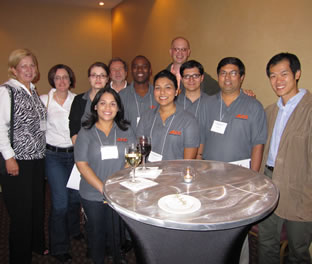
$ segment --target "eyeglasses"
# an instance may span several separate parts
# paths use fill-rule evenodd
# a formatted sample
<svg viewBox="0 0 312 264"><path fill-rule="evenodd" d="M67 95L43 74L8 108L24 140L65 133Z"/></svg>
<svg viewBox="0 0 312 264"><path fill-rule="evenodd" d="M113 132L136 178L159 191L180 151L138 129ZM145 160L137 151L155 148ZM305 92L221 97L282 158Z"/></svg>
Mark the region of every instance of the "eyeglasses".
<svg viewBox="0 0 312 264"><path fill-rule="evenodd" d="M187 52L188 50L188 48L171 48L176 52Z"/></svg>
<svg viewBox="0 0 312 264"><path fill-rule="evenodd" d="M107 75L103 74L98 74L100 75L95 74L91 74L90 77L93 79L98 79L96 78L104 79L108 77Z"/></svg>
<svg viewBox="0 0 312 264"><path fill-rule="evenodd" d="M192 78L193 79L197 79L202 75L200 74L191 74L193 75L186 74L188 75L184 75L183 78L184 79L188 80Z"/></svg>
<svg viewBox="0 0 312 264"><path fill-rule="evenodd" d="M62 81L60 80L67 81L70 79L69 76L65 75L66 76L55 76L54 80L57 81Z"/></svg>
<svg viewBox="0 0 312 264"><path fill-rule="evenodd" d="M223 77L226 77L228 75L232 77L236 77L239 73L236 71L235 70L228 72L224 71L220 71L219 75Z"/></svg>

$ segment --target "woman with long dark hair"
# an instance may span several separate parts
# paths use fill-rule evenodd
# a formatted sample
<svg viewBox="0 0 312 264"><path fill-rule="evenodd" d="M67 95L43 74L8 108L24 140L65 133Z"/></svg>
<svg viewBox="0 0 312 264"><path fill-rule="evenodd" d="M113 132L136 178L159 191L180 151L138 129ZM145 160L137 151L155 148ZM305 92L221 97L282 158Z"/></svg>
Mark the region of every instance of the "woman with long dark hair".
<svg viewBox="0 0 312 264"><path fill-rule="evenodd" d="M105 256L112 254L119 254L120 247L117 247L118 252L106 252L107 247L112 250L113 238L112 228L114 214L112 209L105 203L103 203L103 181L109 176L125 166L125 148L127 144L136 142L135 136L128 122L124 118L124 109L119 96L112 88L103 88L97 93L92 102L90 111L92 116L83 123L77 138L74 151L76 164L81 174L81 179L79 192L81 197L82 205L88 221L87 235L93 261L97 264L104 264ZM118 237L115 232L114 236Z"/></svg>

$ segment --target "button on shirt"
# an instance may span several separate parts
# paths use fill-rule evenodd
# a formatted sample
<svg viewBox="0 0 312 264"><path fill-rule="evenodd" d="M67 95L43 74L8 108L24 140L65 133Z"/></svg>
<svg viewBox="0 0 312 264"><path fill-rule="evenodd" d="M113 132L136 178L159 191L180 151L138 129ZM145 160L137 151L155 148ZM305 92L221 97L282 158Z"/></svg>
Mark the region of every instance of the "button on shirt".
<svg viewBox="0 0 312 264"><path fill-rule="evenodd" d="M155 100L153 94L153 86L149 84L149 89L147 93L144 97L142 97L136 93L132 82L130 86L129 86L125 89L121 90L119 94L123 103L125 112L125 119L126 119L131 122L131 126L134 132L136 131L137 127L137 118L139 117L141 118L143 114L144 113L149 110L154 109L158 106L158 104Z"/></svg>
<svg viewBox="0 0 312 264"><path fill-rule="evenodd" d="M299 93L296 94L296 95L289 99L285 106L284 104L283 106L282 99L283 98L279 98L277 105L279 109L275 123L270 144L270 148L267 163L265 163L269 166L274 167L276 158L277 155L280 142L283 132L290 117L296 107L304 95L305 95L306 91L305 89L299 89Z"/></svg>
<svg viewBox="0 0 312 264"><path fill-rule="evenodd" d="M58 104L54 99L54 93L56 92L56 88L52 88L48 94L39 96L47 109L48 114L47 117L47 123L46 140L47 144L49 144L58 147L64 148L71 147L72 143L70 136L69 129L69 121L68 117L70 112L71 105L73 101L76 94L72 93L73 92L68 91L68 95L63 105Z"/></svg>
<svg viewBox="0 0 312 264"><path fill-rule="evenodd" d="M137 136L141 136L143 135L150 136L152 141L152 151L157 153L163 155L162 160L169 160L184 159L184 148L195 148L199 147L200 140L199 125L193 115L183 110L183 107L177 104L175 113L167 118L164 123L161 118L159 113L158 108L144 114L141 119L137 129Z"/></svg>

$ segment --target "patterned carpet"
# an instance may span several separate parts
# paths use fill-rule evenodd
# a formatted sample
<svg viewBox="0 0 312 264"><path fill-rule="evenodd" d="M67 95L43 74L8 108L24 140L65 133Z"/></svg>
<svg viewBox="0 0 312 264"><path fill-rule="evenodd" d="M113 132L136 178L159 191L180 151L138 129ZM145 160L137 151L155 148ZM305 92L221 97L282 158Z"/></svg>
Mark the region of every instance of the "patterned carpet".
<svg viewBox="0 0 312 264"><path fill-rule="evenodd" d="M2 196L2 193L0 193L0 264L9 264L8 247L8 240L9 220ZM92 261L86 257L86 244L83 239L79 241L73 240L71 242L71 249L70 253L73 257L72 264L92 264ZM250 264L257 264L257 240L254 236L249 236L250 258ZM32 263L37 264L57 264L60 262L51 256L43 256L34 254ZM47 222L48 224L48 214L50 207L50 195L49 190L47 187L46 200L46 219L45 224L46 239L48 242ZM136 264L135 256L133 250L127 254L126 258L129 264ZM111 261L107 261L108 264L112 263Z"/></svg>
<svg viewBox="0 0 312 264"><path fill-rule="evenodd" d="M8 264L9 262L8 234L9 228L9 220L5 206L3 200L2 194L0 191L0 264ZM86 257L86 253L87 249L84 239L79 241L72 239L71 242L71 249L69 253L71 254L73 258L71 262L73 264L92 264L93 262ZM33 253L32 264L59 264L60 262L52 256L43 256ZM47 186L46 199L45 231L46 237L46 245L48 245L48 219L50 207L50 194L49 189ZM135 264L136 262L134 253L131 251L127 254L126 258L129 264ZM107 264L113 263L111 261L107 261Z"/></svg>

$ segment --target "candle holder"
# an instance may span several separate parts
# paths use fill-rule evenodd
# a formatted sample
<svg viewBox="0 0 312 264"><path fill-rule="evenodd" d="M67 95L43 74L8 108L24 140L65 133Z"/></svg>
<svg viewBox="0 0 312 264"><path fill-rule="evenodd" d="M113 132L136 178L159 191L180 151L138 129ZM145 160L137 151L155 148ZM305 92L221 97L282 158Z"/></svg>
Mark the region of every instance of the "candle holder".
<svg viewBox="0 0 312 264"><path fill-rule="evenodd" d="M194 180L195 176L195 172L193 168L189 166L187 166L184 172L184 182L186 183L190 183Z"/></svg>

